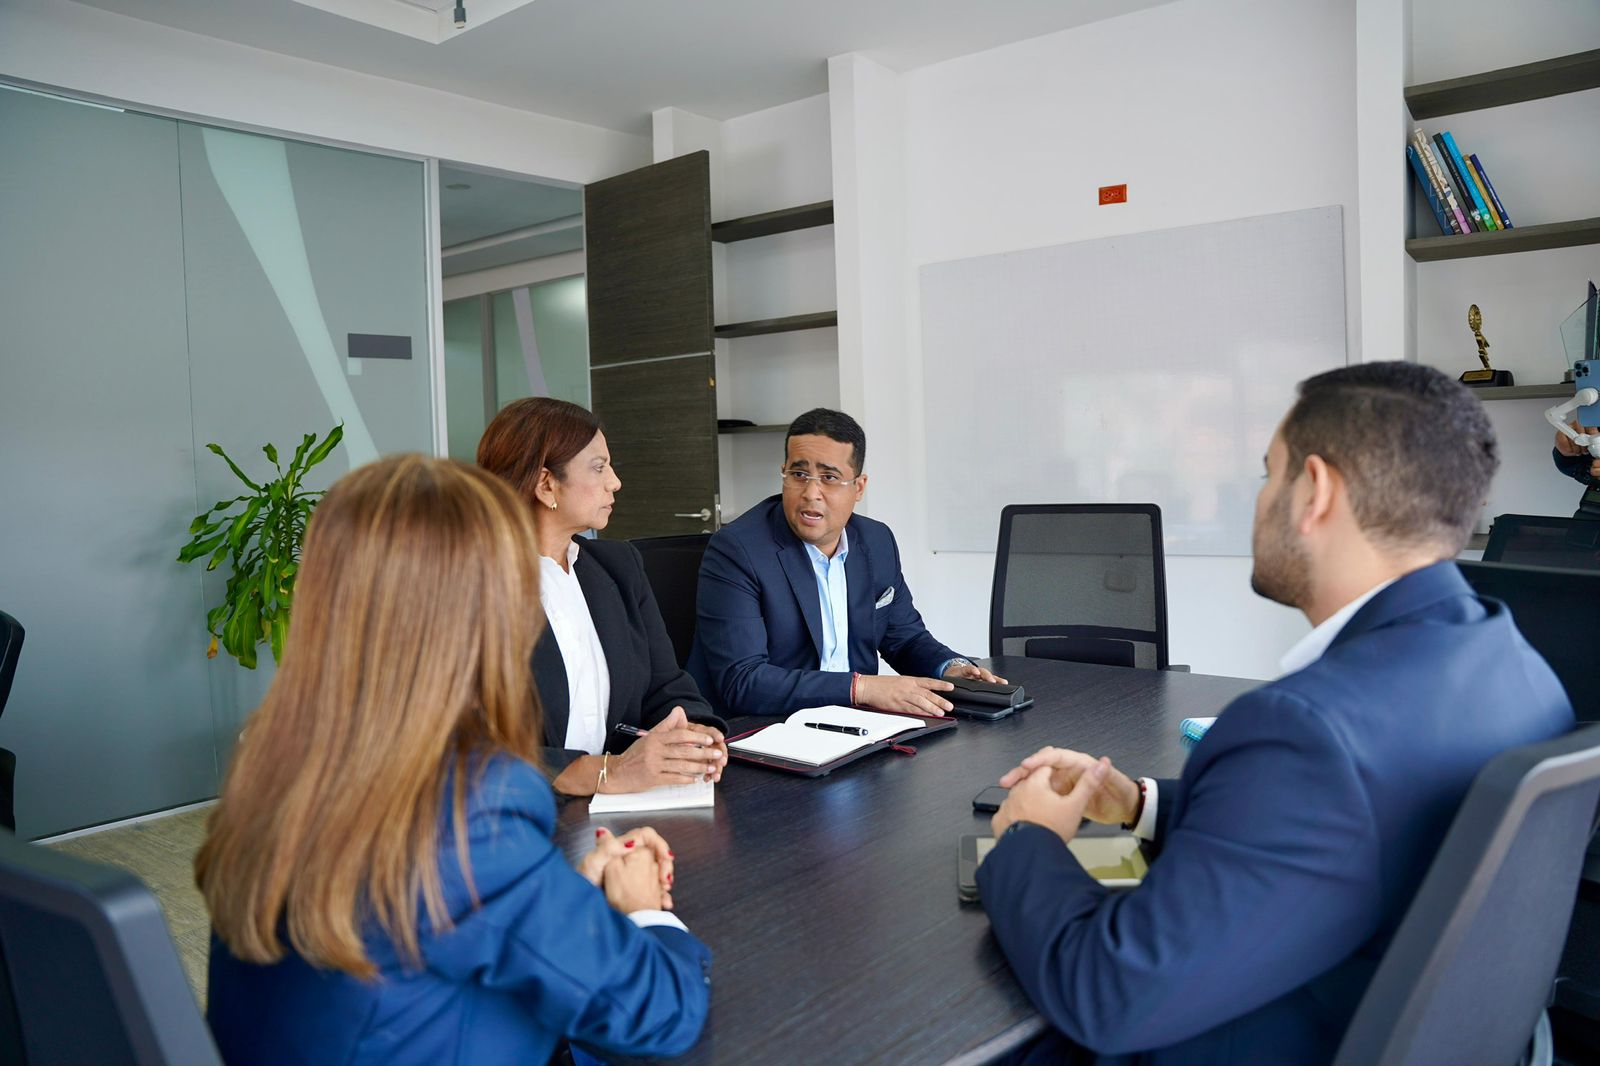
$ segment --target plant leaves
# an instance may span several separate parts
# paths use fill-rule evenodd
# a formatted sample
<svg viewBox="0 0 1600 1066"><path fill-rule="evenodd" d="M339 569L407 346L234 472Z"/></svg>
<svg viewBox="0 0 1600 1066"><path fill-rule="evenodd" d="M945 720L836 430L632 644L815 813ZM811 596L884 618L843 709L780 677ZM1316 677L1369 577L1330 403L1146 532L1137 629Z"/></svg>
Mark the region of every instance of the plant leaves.
<svg viewBox="0 0 1600 1066"><path fill-rule="evenodd" d="M217 545L226 540L226 533L219 533L209 538L203 539L198 538L183 546L176 561L184 563L190 562L203 556L215 549Z"/></svg>
<svg viewBox="0 0 1600 1066"><path fill-rule="evenodd" d="M276 468L278 465L278 457L275 445L268 443L263 446L263 451Z"/></svg>
<svg viewBox="0 0 1600 1066"><path fill-rule="evenodd" d="M215 569L230 551L230 545L224 543L216 549L207 564L205 569L209 572Z"/></svg>
<svg viewBox="0 0 1600 1066"><path fill-rule="evenodd" d="M253 522L262 510L263 502L259 497L252 500L246 508L233 522L228 534L229 544L237 551L242 550L248 525Z"/></svg>
<svg viewBox="0 0 1600 1066"><path fill-rule="evenodd" d="M207 448L215 454L223 458L235 475L251 489L260 492L261 487L245 475L235 462L230 458L217 443L208 443Z"/></svg>
<svg viewBox="0 0 1600 1066"><path fill-rule="evenodd" d="M325 440L308 455L305 466L306 471L315 466L326 458L342 439L343 433L343 427L341 422L330 430Z"/></svg>
<svg viewBox="0 0 1600 1066"><path fill-rule="evenodd" d="M286 641L288 629L288 614L280 609L273 617L271 623L271 649L275 662L281 662L283 650Z"/></svg>

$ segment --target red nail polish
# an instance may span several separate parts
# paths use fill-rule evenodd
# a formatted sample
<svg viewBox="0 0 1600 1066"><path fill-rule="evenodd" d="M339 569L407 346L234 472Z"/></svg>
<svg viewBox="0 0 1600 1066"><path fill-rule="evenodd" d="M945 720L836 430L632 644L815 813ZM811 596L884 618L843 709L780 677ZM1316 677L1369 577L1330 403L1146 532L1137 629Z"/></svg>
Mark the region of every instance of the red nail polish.
<svg viewBox="0 0 1600 1066"><path fill-rule="evenodd" d="M595 836L598 838L604 835L605 830L603 829L595 829Z"/></svg>
<svg viewBox="0 0 1600 1066"><path fill-rule="evenodd" d="M673 875L669 874L667 878L667 882L669 885L673 883L674 879Z"/></svg>
<svg viewBox="0 0 1600 1066"><path fill-rule="evenodd" d="M624 842L624 848L632 848L635 842L631 840Z"/></svg>
<svg viewBox="0 0 1600 1066"><path fill-rule="evenodd" d="M671 858L675 857L674 853L669 850L668 854L670 859Z"/></svg>

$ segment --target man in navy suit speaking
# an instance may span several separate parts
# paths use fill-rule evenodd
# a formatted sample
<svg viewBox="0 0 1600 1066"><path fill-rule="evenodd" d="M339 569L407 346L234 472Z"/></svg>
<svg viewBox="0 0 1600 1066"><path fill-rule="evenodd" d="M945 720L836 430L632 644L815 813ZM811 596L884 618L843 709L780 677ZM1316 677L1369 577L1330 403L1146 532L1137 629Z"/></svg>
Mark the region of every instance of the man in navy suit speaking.
<svg viewBox="0 0 1600 1066"><path fill-rule="evenodd" d="M1000 680L936 640L922 622L902 573L897 545L887 525L853 513L866 488L864 431L849 414L818 408L801 415L787 430L781 493L759 503L713 536L702 563L697 597L698 630L687 668L721 714L786 714L808 706L849 705L933 716L946 714L952 707L940 694L953 688L944 678L958 676L991 681ZM879 654L902 676L878 676Z"/></svg>
<svg viewBox="0 0 1600 1066"><path fill-rule="evenodd" d="M1271 441L1255 515L1253 589L1304 614L1315 628L1283 658L1284 677L1233 701L1196 747L1179 780L1135 780L1091 754L1047 747L1001 778L1012 792L992 821L998 841L977 872L982 902L1013 972L1056 1031L1024 1053L1028 1061L1321 1064L1331 1060L1355 1008L1475 774L1495 753L1565 733L1573 724L1571 706L1551 670L1520 636L1504 604L1475 596L1451 560L1466 543L1498 463L1497 444L1481 404L1467 389L1425 366L1396 362L1355 365L1310 378ZM1088 876L1066 848L1082 817L1128 826L1159 850L1141 886L1113 895Z"/></svg>

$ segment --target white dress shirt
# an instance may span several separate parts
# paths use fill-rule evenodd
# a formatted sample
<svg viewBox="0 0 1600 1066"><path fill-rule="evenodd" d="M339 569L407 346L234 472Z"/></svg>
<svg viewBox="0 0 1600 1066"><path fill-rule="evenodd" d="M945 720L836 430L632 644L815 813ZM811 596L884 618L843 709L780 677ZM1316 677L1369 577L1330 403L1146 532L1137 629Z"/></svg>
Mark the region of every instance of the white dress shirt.
<svg viewBox="0 0 1600 1066"><path fill-rule="evenodd" d="M564 747L592 754L602 753L607 735L606 719L610 695L608 664L574 568L581 548L576 540L567 547L567 568L563 569L557 561L545 556L540 556L540 599L551 631L561 652L567 676L569 711Z"/></svg>
<svg viewBox="0 0 1600 1066"><path fill-rule="evenodd" d="M1364 605L1396 579L1392 579L1380 583L1348 603L1311 630L1280 659L1281 677L1297 672L1318 661L1350 620ZM1140 778L1145 793L1144 805L1139 819L1132 829L1133 834L1145 840L1154 840L1159 797L1156 780L1149 778Z"/></svg>

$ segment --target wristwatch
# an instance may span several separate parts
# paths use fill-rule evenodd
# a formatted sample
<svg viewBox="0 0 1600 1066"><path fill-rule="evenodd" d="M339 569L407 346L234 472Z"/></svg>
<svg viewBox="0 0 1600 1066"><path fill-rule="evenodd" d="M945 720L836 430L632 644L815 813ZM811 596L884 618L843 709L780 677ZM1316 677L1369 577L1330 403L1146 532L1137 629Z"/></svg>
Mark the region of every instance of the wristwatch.
<svg viewBox="0 0 1600 1066"><path fill-rule="evenodd" d="M1043 828L1036 823L1024 820L1019 820L1011 822L1002 833L1000 839L1007 837L1021 829L1027 827L1036 827Z"/></svg>
<svg viewBox="0 0 1600 1066"><path fill-rule="evenodd" d="M948 672L948 669L955 666L974 666L973 662L965 657L958 656L949 660L945 666L945 671Z"/></svg>

